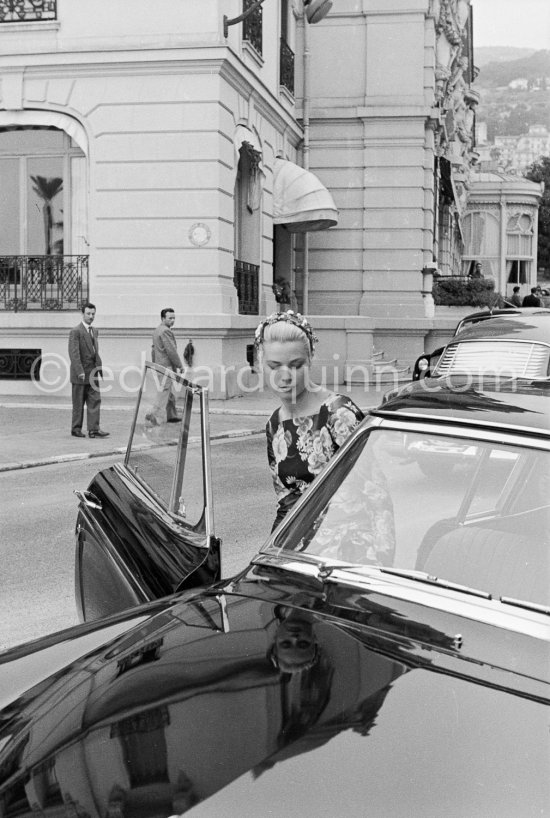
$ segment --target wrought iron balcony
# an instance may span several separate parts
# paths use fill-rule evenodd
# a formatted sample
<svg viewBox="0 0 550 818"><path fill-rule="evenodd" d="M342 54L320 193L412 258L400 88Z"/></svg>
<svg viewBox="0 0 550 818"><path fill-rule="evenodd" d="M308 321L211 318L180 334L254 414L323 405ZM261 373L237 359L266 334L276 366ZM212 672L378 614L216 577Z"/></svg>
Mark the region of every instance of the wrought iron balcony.
<svg viewBox="0 0 550 818"><path fill-rule="evenodd" d="M65 311L78 309L88 300L89 288L88 265L89 256L0 256L0 310L7 311L48 310Z"/></svg>
<svg viewBox="0 0 550 818"><path fill-rule="evenodd" d="M242 36L244 41L248 41L261 56L262 54L262 7L258 6L243 22L243 29ZM257 1L255 0L243 0L243 14Z"/></svg>
<svg viewBox="0 0 550 818"><path fill-rule="evenodd" d="M294 65L295 57L294 53L285 40L281 37L280 46L280 85L284 87L294 96Z"/></svg>
<svg viewBox="0 0 550 818"><path fill-rule="evenodd" d="M258 315L259 311L258 285L259 279L259 266L238 260L234 261L234 283L237 290L238 298L239 314L243 314Z"/></svg>
<svg viewBox="0 0 550 818"><path fill-rule="evenodd" d="M33 22L57 19L57 0L0 0L0 23L23 22Z"/></svg>

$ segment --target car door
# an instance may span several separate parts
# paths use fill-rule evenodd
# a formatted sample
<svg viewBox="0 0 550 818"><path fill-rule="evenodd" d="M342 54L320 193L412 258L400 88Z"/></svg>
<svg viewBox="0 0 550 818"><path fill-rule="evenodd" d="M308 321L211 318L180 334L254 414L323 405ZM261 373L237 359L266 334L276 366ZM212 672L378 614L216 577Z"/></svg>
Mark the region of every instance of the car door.
<svg viewBox="0 0 550 818"><path fill-rule="evenodd" d="M81 620L88 621L163 597L176 591L212 583L220 578L220 543L214 532L207 390L160 366L146 362L124 461L97 472L86 491L75 490L79 503L76 531L75 585L77 607ZM160 417L163 393L169 388L175 398L181 421L170 424Z"/></svg>

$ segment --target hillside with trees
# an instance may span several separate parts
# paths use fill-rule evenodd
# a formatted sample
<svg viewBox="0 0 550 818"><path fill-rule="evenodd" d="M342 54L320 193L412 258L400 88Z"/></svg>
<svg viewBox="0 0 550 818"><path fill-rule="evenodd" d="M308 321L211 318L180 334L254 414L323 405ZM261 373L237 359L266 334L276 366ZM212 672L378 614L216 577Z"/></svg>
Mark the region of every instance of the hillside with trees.
<svg viewBox="0 0 550 818"><path fill-rule="evenodd" d="M478 111L478 121L487 121L488 141L493 142L495 136L505 135L516 136L526 133L531 125L542 125L550 130L550 50L542 50L518 59L494 61L483 66L475 82L475 87L481 92L481 100ZM509 49L510 53L514 53L517 49ZM510 87L510 83L514 83L517 87Z"/></svg>
<svg viewBox="0 0 550 818"><path fill-rule="evenodd" d="M532 48L524 48L509 46L487 46L483 47L474 47L474 62L477 67L482 67L492 62L508 62L525 58L530 56L537 50Z"/></svg>

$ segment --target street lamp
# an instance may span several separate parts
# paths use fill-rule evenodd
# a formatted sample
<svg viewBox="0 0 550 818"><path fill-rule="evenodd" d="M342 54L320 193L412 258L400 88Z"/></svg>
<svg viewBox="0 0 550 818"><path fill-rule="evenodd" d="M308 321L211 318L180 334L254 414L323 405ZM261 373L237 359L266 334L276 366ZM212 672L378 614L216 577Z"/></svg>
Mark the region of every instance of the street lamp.
<svg viewBox="0 0 550 818"><path fill-rule="evenodd" d="M314 24L321 21L329 12L333 4L333 0L303 0L304 11L308 22ZM228 28L233 25L245 20L257 9L261 7L265 0L256 0L247 10L237 17L229 19L225 14L223 18L224 34L224 38L228 38Z"/></svg>

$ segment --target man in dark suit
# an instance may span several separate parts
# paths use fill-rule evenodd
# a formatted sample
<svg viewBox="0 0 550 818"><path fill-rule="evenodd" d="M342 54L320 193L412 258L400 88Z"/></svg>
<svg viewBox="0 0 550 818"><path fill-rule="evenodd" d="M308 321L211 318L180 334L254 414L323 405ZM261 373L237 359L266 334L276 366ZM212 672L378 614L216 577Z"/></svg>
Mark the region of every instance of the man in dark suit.
<svg viewBox="0 0 550 818"><path fill-rule="evenodd" d="M171 308L163 308L160 313L161 323L153 332L152 353L152 362L177 372L183 370L183 364L177 350L176 340L172 328L175 322L175 311ZM146 416L146 420L153 425L165 422L175 423L181 419L177 414L175 397L172 387L172 382L170 378L166 378L161 385L154 404Z"/></svg>
<svg viewBox="0 0 550 818"><path fill-rule="evenodd" d="M537 296L541 288L536 287L531 287L531 293L525 296L522 303L522 307L541 307L542 305L541 299Z"/></svg>
<svg viewBox="0 0 550 818"><path fill-rule="evenodd" d="M82 428L85 404L87 409L87 416L88 434L90 438L105 437L110 433L100 430L100 411L101 395L99 389L99 379L102 375L101 367L102 363L98 347L98 332L93 329L92 325L96 312L96 306L90 303L85 303L82 307L82 321L70 331L68 347L70 362L70 379L72 386L72 414L71 435L77 437L85 437Z"/></svg>

